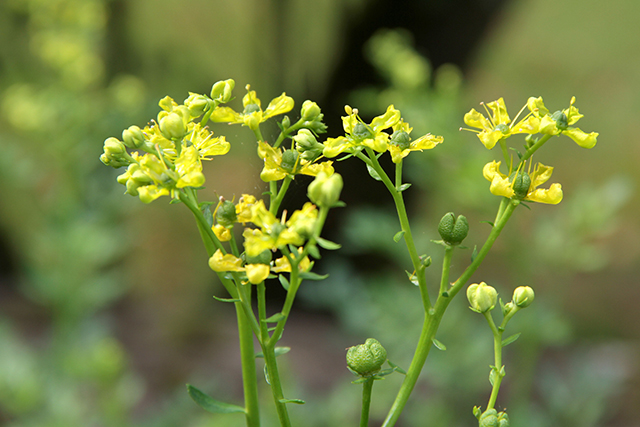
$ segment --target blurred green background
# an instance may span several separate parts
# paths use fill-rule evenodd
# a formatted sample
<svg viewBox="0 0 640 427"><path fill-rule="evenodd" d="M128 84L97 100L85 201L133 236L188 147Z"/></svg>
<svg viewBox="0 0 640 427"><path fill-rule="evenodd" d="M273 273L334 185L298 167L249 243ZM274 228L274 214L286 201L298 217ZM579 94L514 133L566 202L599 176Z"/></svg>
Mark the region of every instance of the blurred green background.
<svg viewBox="0 0 640 427"><path fill-rule="evenodd" d="M207 93L214 81L234 77L238 99L249 82L265 103L285 90L299 105L308 98L322 106L331 136L340 135L342 107L348 102L370 118L394 103L418 132L444 135L445 143L434 150L410 156L405 172L413 187L406 193L419 244L438 266L442 254L432 242L438 219L448 210L467 215L472 226L468 245L482 243L498 202L481 176L482 165L494 158L471 133L458 131L465 111L503 96L513 116L529 96L542 96L550 110L565 108L575 94L583 131L600 131L598 145L588 152L564 137L551 140L536 160L555 166L553 181L562 183L566 198L558 206L536 205L519 211L475 278L493 284L506 299L516 285L531 285L536 291L536 304L515 318L512 328L524 334L505 351L508 375L498 403L509 410L513 426L636 426L640 421L640 317L638 197L640 148L634 129L640 109L640 41L637 26L640 4L632 1L470 0L445 1L305 0L6 0L0 3L0 390L0 426L241 426L242 416L205 414L188 399L183 384L190 382L218 397L241 401L233 309L210 298L225 295L206 265L206 255L188 212L162 198L147 207L122 192L114 171L98 162L104 140L132 124L143 125L157 114L157 100L168 94L180 102L191 92ZM282 342L294 349L283 358L285 387L308 404L290 410L298 426L354 425L357 421L359 392L345 366L344 349L373 335L385 345L393 361L407 367L422 320L415 289L403 276L409 262L392 237L398 230L389 198L359 163L343 162L337 166L346 181L343 197L349 208L332 211L326 237L343 244L342 252L324 256L317 269L330 274L329 280L305 284ZM451 308L438 335L448 351L431 353L425 373L401 422L401 426L473 426L471 407L486 404L491 347L489 331L461 297ZM208 197L263 191L251 133L244 128L219 126L232 144L231 154L206 166ZM383 418L401 379L398 374L376 385L372 415L375 424ZM304 202L306 181L299 179L285 203L294 208ZM283 294L274 283L272 304L277 307ZM453 268L464 266L468 255L460 251ZM265 426L275 425L267 409ZM274 135L274 125L263 134Z"/></svg>

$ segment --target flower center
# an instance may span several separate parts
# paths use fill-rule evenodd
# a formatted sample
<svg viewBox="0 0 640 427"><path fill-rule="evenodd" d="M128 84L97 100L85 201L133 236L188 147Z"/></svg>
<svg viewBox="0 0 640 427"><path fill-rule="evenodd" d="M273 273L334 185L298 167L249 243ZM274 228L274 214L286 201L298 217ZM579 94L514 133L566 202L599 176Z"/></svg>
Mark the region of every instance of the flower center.
<svg viewBox="0 0 640 427"><path fill-rule="evenodd" d="M402 150L410 148L410 137L408 133L402 130L397 130L392 134L390 139L390 143L397 146Z"/></svg>
<svg viewBox="0 0 640 427"><path fill-rule="evenodd" d="M509 132L509 128L507 125L503 124L497 124L499 125L495 126L494 130L497 130L503 133L504 134L508 134Z"/></svg>
<svg viewBox="0 0 640 427"><path fill-rule="evenodd" d="M249 114L255 112L260 111L260 106L254 103L250 103L245 106L243 113L245 114Z"/></svg>

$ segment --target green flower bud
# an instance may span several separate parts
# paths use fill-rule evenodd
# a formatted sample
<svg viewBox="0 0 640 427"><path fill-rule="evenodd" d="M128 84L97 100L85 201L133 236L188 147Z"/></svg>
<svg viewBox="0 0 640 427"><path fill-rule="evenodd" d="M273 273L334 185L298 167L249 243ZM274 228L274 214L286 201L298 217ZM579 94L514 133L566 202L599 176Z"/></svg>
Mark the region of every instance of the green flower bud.
<svg viewBox="0 0 640 427"><path fill-rule="evenodd" d="M369 337L364 344L354 346L349 348L346 356L347 364L350 370L362 376L369 376L378 372L387 359L387 353L383 346L375 339Z"/></svg>
<svg viewBox="0 0 640 427"><path fill-rule="evenodd" d="M318 142L312 132L307 129L301 129L296 136L293 137L296 143L296 149L301 155L303 159L312 162L321 155L324 149L324 145Z"/></svg>
<svg viewBox="0 0 640 427"><path fill-rule="evenodd" d="M402 130L397 130L392 134L390 139L390 143L397 146L402 150L410 148L410 143L411 139L408 133Z"/></svg>
<svg viewBox="0 0 640 427"><path fill-rule="evenodd" d="M231 228L237 219L236 209L234 203L225 199L217 209L216 216L217 223L221 225L226 228Z"/></svg>
<svg viewBox="0 0 640 427"><path fill-rule="evenodd" d="M466 217L459 215L456 220L454 212L449 212L442 217L438 227L438 231L443 241L451 246L459 245L466 237L468 233L469 227Z"/></svg>
<svg viewBox="0 0 640 427"><path fill-rule="evenodd" d="M498 418L497 411L493 408L485 411L479 418L479 427L498 427Z"/></svg>
<svg viewBox="0 0 640 427"><path fill-rule="evenodd" d="M126 151L126 149L124 145L121 141L114 137L110 137L105 140L103 149L106 155L111 158L117 158L122 156Z"/></svg>
<svg viewBox="0 0 640 427"><path fill-rule="evenodd" d="M531 179L528 173L524 172L525 171L520 171L515 175L513 184L514 196L517 199L524 199L528 194L531 183Z"/></svg>
<svg viewBox="0 0 640 427"><path fill-rule="evenodd" d="M252 256L245 255L245 259L247 264L264 264L268 265L271 262L272 258L272 251L268 249L260 253L259 255L251 257Z"/></svg>
<svg viewBox="0 0 640 427"><path fill-rule="evenodd" d="M470 304L470 308L474 311L481 313L485 313L493 309L497 302L497 291L492 287L483 282L479 284L473 284L468 287L467 292L467 297Z"/></svg>
<svg viewBox="0 0 640 427"><path fill-rule="evenodd" d="M123 141L126 146L132 149L140 148L145 142L145 137L143 133L139 127L135 125L133 125L126 129L122 133Z"/></svg>
<svg viewBox="0 0 640 427"><path fill-rule="evenodd" d="M308 121L312 121L317 120L321 113L321 109L316 103L309 100L305 100L302 105L301 110L301 115L303 120Z"/></svg>
<svg viewBox="0 0 640 427"><path fill-rule="evenodd" d="M321 119L319 116L318 119L305 126L312 131L317 134L321 134L326 132L327 131L327 127L324 123L320 121Z"/></svg>
<svg viewBox="0 0 640 427"><path fill-rule="evenodd" d="M532 288L528 286L520 286L515 289L513 294L512 303L521 308L528 307L533 301L535 296L534 292Z"/></svg>
<svg viewBox="0 0 640 427"><path fill-rule="evenodd" d="M498 413L498 427L509 427L510 425L510 421L508 416L506 412L502 412Z"/></svg>
<svg viewBox="0 0 640 427"><path fill-rule="evenodd" d="M290 127L290 119L288 116L284 116L281 122L282 127L286 130L287 129Z"/></svg>
<svg viewBox="0 0 640 427"><path fill-rule="evenodd" d="M290 173L294 173L295 169L299 166L299 153L294 150L285 150L282 155L282 160L280 166L286 171Z"/></svg>
<svg viewBox="0 0 640 427"><path fill-rule="evenodd" d="M423 255L418 258L420 259L421 263L425 268L430 266L432 262L431 256Z"/></svg>
<svg viewBox="0 0 640 427"><path fill-rule="evenodd" d="M321 207L332 207L338 202L343 185L343 181L341 175L334 173L330 175L321 170L308 187L308 197L312 202Z"/></svg>
<svg viewBox="0 0 640 427"><path fill-rule="evenodd" d="M227 79L229 80L219 81L214 84L211 91L211 98L221 103L229 102L231 98L231 93L235 85L235 81L232 79Z"/></svg>
<svg viewBox="0 0 640 427"><path fill-rule="evenodd" d="M163 136L168 139L174 140L178 140L182 138L186 135L187 131L187 127L181 115L175 112L169 112L160 119L159 124L160 130Z"/></svg>
<svg viewBox="0 0 640 427"><path fill-rule="evenodd" d="M209 100L206 96L199 94L194 93L190 93L189 97L184 101L184 105L188 108L191 118L196 118L202 115L207 108L209 104Z"/></svg>
<svg viewBox="0 0 640 427"><path fill-rule="evenodd" d="M569 125L568 124L568 119L566 115L563 111L555 111L551 116L551 117L556 123L557 128L562 131L567 129Z"/></svg>

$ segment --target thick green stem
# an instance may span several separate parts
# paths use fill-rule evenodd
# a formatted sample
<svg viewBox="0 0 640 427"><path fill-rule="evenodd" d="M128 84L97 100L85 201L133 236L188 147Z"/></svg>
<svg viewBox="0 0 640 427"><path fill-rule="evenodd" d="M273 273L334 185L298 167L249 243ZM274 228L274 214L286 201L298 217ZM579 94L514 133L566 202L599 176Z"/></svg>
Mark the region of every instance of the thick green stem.
<svg viewBox="0 0 640 427"><path fill-rule="evenodd" d="M247 427L260 427L260 422L259 405L255 354L252 329L241 304L242 303L235 303L237 318L239 336L243 386L244 394Z"/></svg>
<svg viewBox="0 0 640 427"><path fill-rule="evenodd" d="M280 188L276 195L272 195L271 200L272 200L269 207L270 212L277 216L280 205L285 195L292 180L291 176L287 175L284 179Z"/></svg>
<svg viewBox="0 0 640 427"><path fill-rule="evenodd" d="M544 135L532 146L528 149L527 150L520 160L520 164L522 164L526 161L541 147L550 139L552 135Z"/></svg>
<svg viewBox="0 0 640 427"><path fill-rule="evenodd" d="M475 258L446 294L439 294L433 309L427 311L418 344L410 366L404 380L393 404L382 426L389 427L395 425L413 390L423 367L431 347L443 315L452 299L460 290L478 268L509 219L519 201L510 200L499 220L494 226L483 246Z"/></svg>
<svg viewBox="0 0 640 427"><path fill-rule="evenodd" d="M502 339L503 329L499 329L496 327L490 312L490 311L483 313L492 330L494 341L494 366L492 369L492 375L493 381L492 390L487 407L487 410L493 408L496 402L501 383L504 376L502 372Z"/></svg>
<svg viewBox="0 0 640 427"><path fill-rule="evenodd" d="M362 383L363 385L362 406L360 422L360 427L367 427L368 425L369 416L371 400L372 390L374 380L371 376Z"/></svg>
<svg viewBox="0 0 640 427"><path fill-rule="evenodd" d="M442 295L448 290L450 269L452 254L453 254L454 246L446 246L445 251L443 262L442 273L441 277L440 290L439 294Z"/></svg>

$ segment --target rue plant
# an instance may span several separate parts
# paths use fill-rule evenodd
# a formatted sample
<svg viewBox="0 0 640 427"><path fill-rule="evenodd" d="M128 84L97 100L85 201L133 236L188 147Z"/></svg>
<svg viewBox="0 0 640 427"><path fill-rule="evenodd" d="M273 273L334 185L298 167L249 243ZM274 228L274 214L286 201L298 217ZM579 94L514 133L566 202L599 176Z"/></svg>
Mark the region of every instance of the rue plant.
<svg viewBox="0 0 640 427"><path fill-rule="evenodd" d="M584 149L595 146L598 133L587 133L574 126L581 116L572 97L567 108L551 113L540 98L530 97L513 121L509 117L503 98L483 105L486 115L472 109L463 119L488 150L499 144L502 158L477 169L489 181L488 190L499 198L496 215L484 243L476 245L469 264L454 274L451 265L453 255L466 238L470 227L465 215L445 214L437 227L444 256L439 283L428 283L425 272L432 259L424 252L435 249L416 246L403 196L411 184L403 180L403 161L413 152L435 149L445 138L430 134L412 138L412 128L393 105L367 123L355 108L346 105L342 135L321 140L320 135L326 132L320 107L310 100L303 102L295 122L283 114L292 113L295 101L284 93L269 102L264 109L256 93L247 84L241 110L225 105L233 100L234 80L215 82L209 95L191 93L181 105L168 97L161 99L159 115L143 128L134 125L123 131L122 139L111 137L104 142L103 164L126 169L116 180L126 188L125 192L147 204L164 196L187 207L192 213L209 258L208 264L229 294L216 300L236 305L245 403L237 405L214 399L192 385L186 387L195 402L212 413L243 413L248 427L260 426L260 412L255 358L264 358L264 374L281 427L291 426L288 405L305 402L288 394L279 373L278 356L290 350L279 345L298 291L304 281L328 279L313 272L314 260L321 258L322 250L338 250L341 246L322 237L325 222L332 209L345 206L340 197L344 179L335 172L332 159L362 162L374 181L380 181L388 191L397 211L399 232L389 238L404 242L413 270L407 273L409 281L417 286L418 301L425 315L411 363L406 371L389 361L384 347L373 337L347 350L347 366L363 386L360 427L368 426L373 382L395 372L405 377L382 425L388 427L395 425L409 400L432 346L446 349L436 337L440 323L451 301L468 283L518 207L528 202L558 204L564 195L558 182L545 187L554 167L532 162L532 156L554 136L566 135ZM261 194L226 195L212 201L200 200L206 180L201 163L226 154L237 141L228 141L224 135L217 136L206 126L210 121L248 126L256 138L256 152L263 162L260 178L268 184L268 191ZM479 406L472 409L481 427L510 425L506 411L496 409L498 392L506 371L502 361L502 348L518 338L519 333L503 339L504 328L515 313L531 304L535 294L529 286L517 286L509 303L500 302L503 320L497 327L491 313L498 303L498 291L483 282L466 287L470 308L485 317L493 334L495 359L490 371L491 396L484 412ZM310 201L291 213L280 207L292 181L300 174L315 177L306 190ZM282 307L274 313L267 311L266 294L273 286L282 286L287 293ZM272 141L262 136L261 123L276 119L281 132ZM519 146L507 146L507 139L520 133L525 137ZM386 170L378 160L389 153L394 170Z"/></svg>

